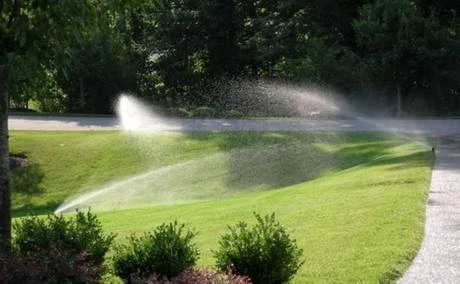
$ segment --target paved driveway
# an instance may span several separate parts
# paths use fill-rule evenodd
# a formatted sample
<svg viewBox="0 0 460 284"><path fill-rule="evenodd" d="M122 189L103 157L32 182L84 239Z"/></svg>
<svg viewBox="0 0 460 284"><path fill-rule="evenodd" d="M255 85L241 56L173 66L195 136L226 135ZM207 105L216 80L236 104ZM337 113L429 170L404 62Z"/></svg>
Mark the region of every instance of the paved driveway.
<svg viewBox="0 0 460 284"><path fill-rule="evenodd" d="M423 242L420 250L412 265L399 282L401 284L418 284L431 283L435 284L452 283L460 283L460 136L441 137L437 150L435 164L433 170L426 215L425 234Z"/></svg>

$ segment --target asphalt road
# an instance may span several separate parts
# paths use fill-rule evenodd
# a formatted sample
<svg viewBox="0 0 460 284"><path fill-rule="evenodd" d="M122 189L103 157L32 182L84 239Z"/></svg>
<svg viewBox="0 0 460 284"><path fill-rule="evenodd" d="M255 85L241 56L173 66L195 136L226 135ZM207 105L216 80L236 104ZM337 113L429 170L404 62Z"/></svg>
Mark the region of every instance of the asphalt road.
<svg viewBox="0 0 460 284"><path fill-rule="evenodd" d="M139 122L137 129L144 130L195 131L208 131L212 130L225 131L249 130L256 131L373 131L398 132L433 135L439 135L460 134L460 119L381 119L373 120L365 119L343 120L313 120L291 119L197 119L153 119ZM121 129L119 121L111 117L53 116L33 116L9 115L9 130L44 130L55 131L62 130L73 131L96 130L117 130Z"/></svg>

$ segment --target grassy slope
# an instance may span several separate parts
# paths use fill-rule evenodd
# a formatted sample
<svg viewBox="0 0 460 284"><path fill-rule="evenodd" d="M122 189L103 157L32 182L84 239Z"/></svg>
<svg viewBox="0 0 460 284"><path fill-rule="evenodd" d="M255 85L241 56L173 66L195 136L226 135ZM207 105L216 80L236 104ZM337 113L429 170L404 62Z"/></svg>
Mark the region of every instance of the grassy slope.
<svg viewBox="0 0 460 284"><path fill-rule="evenodd" d="M23 153L29 158L30 166L24 171L13 174L12 182L13 192L13 213L17 215L52 212L67 197L79 191L108 182L114 179L130 176L153 166L158 167L216 151L217 145L203 141L193 140L182 142L181 135L164 135L152 141L148 151L143 151L144 142L134 137L125 136L115 132L24 132L16 131L10 133L10 152L14 154Z"/></svg>
<svg viewBox="0 0 460 284"><path fill-rule="evenodd" d="M134 151L132 145L133 141L116 133L43 133L13 132L11 143L13 152L27 151L33 163L37 163L44 174L43 180L39 184L45 192L33 195L29 200L31 208L52 210L55 203L81 187L104 182L118 175L125 175L139 171L155 162L157 166L169 164L233 148L257 144L266 145L280 143L296 139L312 145L327 157L334 157L316 179L283 185L280 189L263 192L254 192L232 198L203 202L103 213L99 214L106 230L117 232L122 237L130 233L148 230L159 223L176 219L191 225L199 231L197 241L202 253L201 264L213 265L211 249L216 248L219 235L226 230L226 225L235 223L240 220L253 221L252 212L266 213L275 212L280 220L297 239L299 246L303 248L306 261L294 281L298 283L373 283L394 278L403 271L416 251L422 236L424 210L429 179L431 160L430 153L414 145L394 143L376 134L353 134L241 133L225 134L213 133L181 135L163 135L153 143L135 142L144 147L144 151ZM15 194L16 215L21 215L21 202L28 194ZM310 162L319 166L321 162L316 154ZM296 147L287 157L291 159L299 152ZM280 163L278 170L286 164ZM147 148L153 150L145 154Z"/></svg>
<svg viewBox="0 0 460 284"><path fill-rule="evenodd" d="M198 233L197 242L202 252L201 264L213 265L212 250L217 248L218 236L224 232L227 224L233 224L240 220L253 221L252 212L266 213L275 212L281 221L296 238L299 246L303 248L306 261L293 282L300 283L374 283L394 279L404 271L415 254L422 237L426 191L429 180L429 154L410 147L392 148L392 153L377 157L368 164L361 165L308 182L277 190L261 193L254 193L237 198L184 205L168 206L160 206L152 208L105 213L100 215L106 229L117 232L122 236L135 232L149 230L159 223L176 219L186 223L197 229Z"/></svg>
<svg viewBox="0 0 460 284"><path fill-rule="evenodd" d="M67 197L79 191L84 191L114 180L119 180L144 171L187 161L206 158L208 163L198 163L198 167L189 167L183 177L176 172L176 180L196 174L196 169L224 177L203 176L205 185L195 189L209 195L224 187L245 192L260 189L275 188L297 183L310 179L327 171L335 171L349 166L384 152L391 144L386 140L374 145L368 142L381 137L367 134L307 133L263 133L247 132L225 133L189 133L185 134L173 133L143 137L126 135L115 132L27 132L15 131L10 133L10 153L25 153L31 162L29 167L12 175L13 199L13 210L16 215L52 212ZM342 147L352 141L366 143L364 153L352 152L334 153L323 147Z"/></svg>

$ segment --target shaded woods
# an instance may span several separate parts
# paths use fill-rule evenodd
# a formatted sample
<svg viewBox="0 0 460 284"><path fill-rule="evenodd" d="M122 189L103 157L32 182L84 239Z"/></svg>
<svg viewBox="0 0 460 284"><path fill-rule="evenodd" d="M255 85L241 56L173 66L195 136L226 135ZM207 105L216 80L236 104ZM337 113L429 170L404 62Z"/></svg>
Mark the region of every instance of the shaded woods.
<svg viewBox="0 0 460 284"><path fill-rule="evenodd" d="M10 107L22 109L32 106L41 111L58 112L111 113L114 97L121 91L131 91L157 104L167 107L195 107L206 106L225 110L220 98L233 90L224 84L241 80L261 79L328 87L340 92L352 102L365 105L370 103L385 108L386 115L460 115L460 93L459 61L460 51L458 9L457 1L405 0L360 0L304 1L296 0L276 1L204 0L200 1L184 0L161 0L139 1L132 0L122 4L110 1L96 7L95 1L87 1L97 19L88 25L80 25L81 32L75 40L66 40L52 43L64 51L63 55L47 57L33 55L21 56L13 49L8 56L2 55L2 64L9 60L7 86L10 96ZM7 3L1 10L3 18L9 14ZM9 44L1 34L2 45ZM22 4L33 11L34 5ZM36 1L19 1L24 3Z"/></svg>

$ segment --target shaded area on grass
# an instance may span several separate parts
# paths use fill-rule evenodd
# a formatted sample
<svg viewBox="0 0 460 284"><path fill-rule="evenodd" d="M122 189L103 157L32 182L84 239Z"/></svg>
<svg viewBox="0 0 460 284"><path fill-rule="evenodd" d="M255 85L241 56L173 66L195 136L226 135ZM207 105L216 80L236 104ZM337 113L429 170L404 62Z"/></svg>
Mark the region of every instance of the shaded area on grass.
<svg viewBox="0 0 460 284"><path fill-rule="evenodd" d="M237 147L241 149L252 149L252 151L234 151L229 155L227 164L229 174L226 184L233 189L249 188L263 184L268 189L274 189L304 182L328 173L344 170L356 166L376 166L386 164L394 164L394 166L417 165L423 166L426 159L431 157L429 152L420 152L394 157L390 154L398 147L409 144L405 141L401 141L390 135L372 132L291 132L233 132L201 133L192 132L187 133L187 137L201 141L209 139L213 139L217 136L219 148L223 151ZM411 145L408 149L419 146Z"/></svg>
<svg viewBox="0 0 460 284"><path fill-rule="evenodd" d="M10 173L10 184L12 192L17 192L23 194L40 194L44 192L44 188L40 185L45 175L40 165L36 163L32 163L20 168L15 169L14 171Z"/></svg>
<svg viewBox="0 0 460 284"><path fill-rule="evenodd" d="M30 216L41 215L45 215L52 214L53 210L58 207L61 203L62 202L54 201L50 201L42 205L39 205L31 203L25 203L21 206L16 207L12 212L12 216L15 218Z"/></svg>
<svg viewBox="0 0 460 284"><path fill-rule="evenodd" d="M56 202L52 202L41 208L32 202L36 198L40 198L47 191L43 186L42 182L45 177L45 173L39 163L28 163L23 166L16 168L9 173L10 189L15 199L20 200L21 207L12 211L13 217L49 213L49 208L56 205ZM25 155L23 152L21 155Z"/></svg>
<svg viewBox="0 0 460 284"><path fill-rule="evenodd" d="M333 171L343 163L342 158L331 153L325 152L311 144L306 144L299 141L291 141L283 143L267 145L259 148L244 148L243 150L230 152L227 159L227 167L228 175L224 184L233 190L242 191L257 187L267 190L283 187L303 182L314 178L321 175L324 171Z"/></svg>

